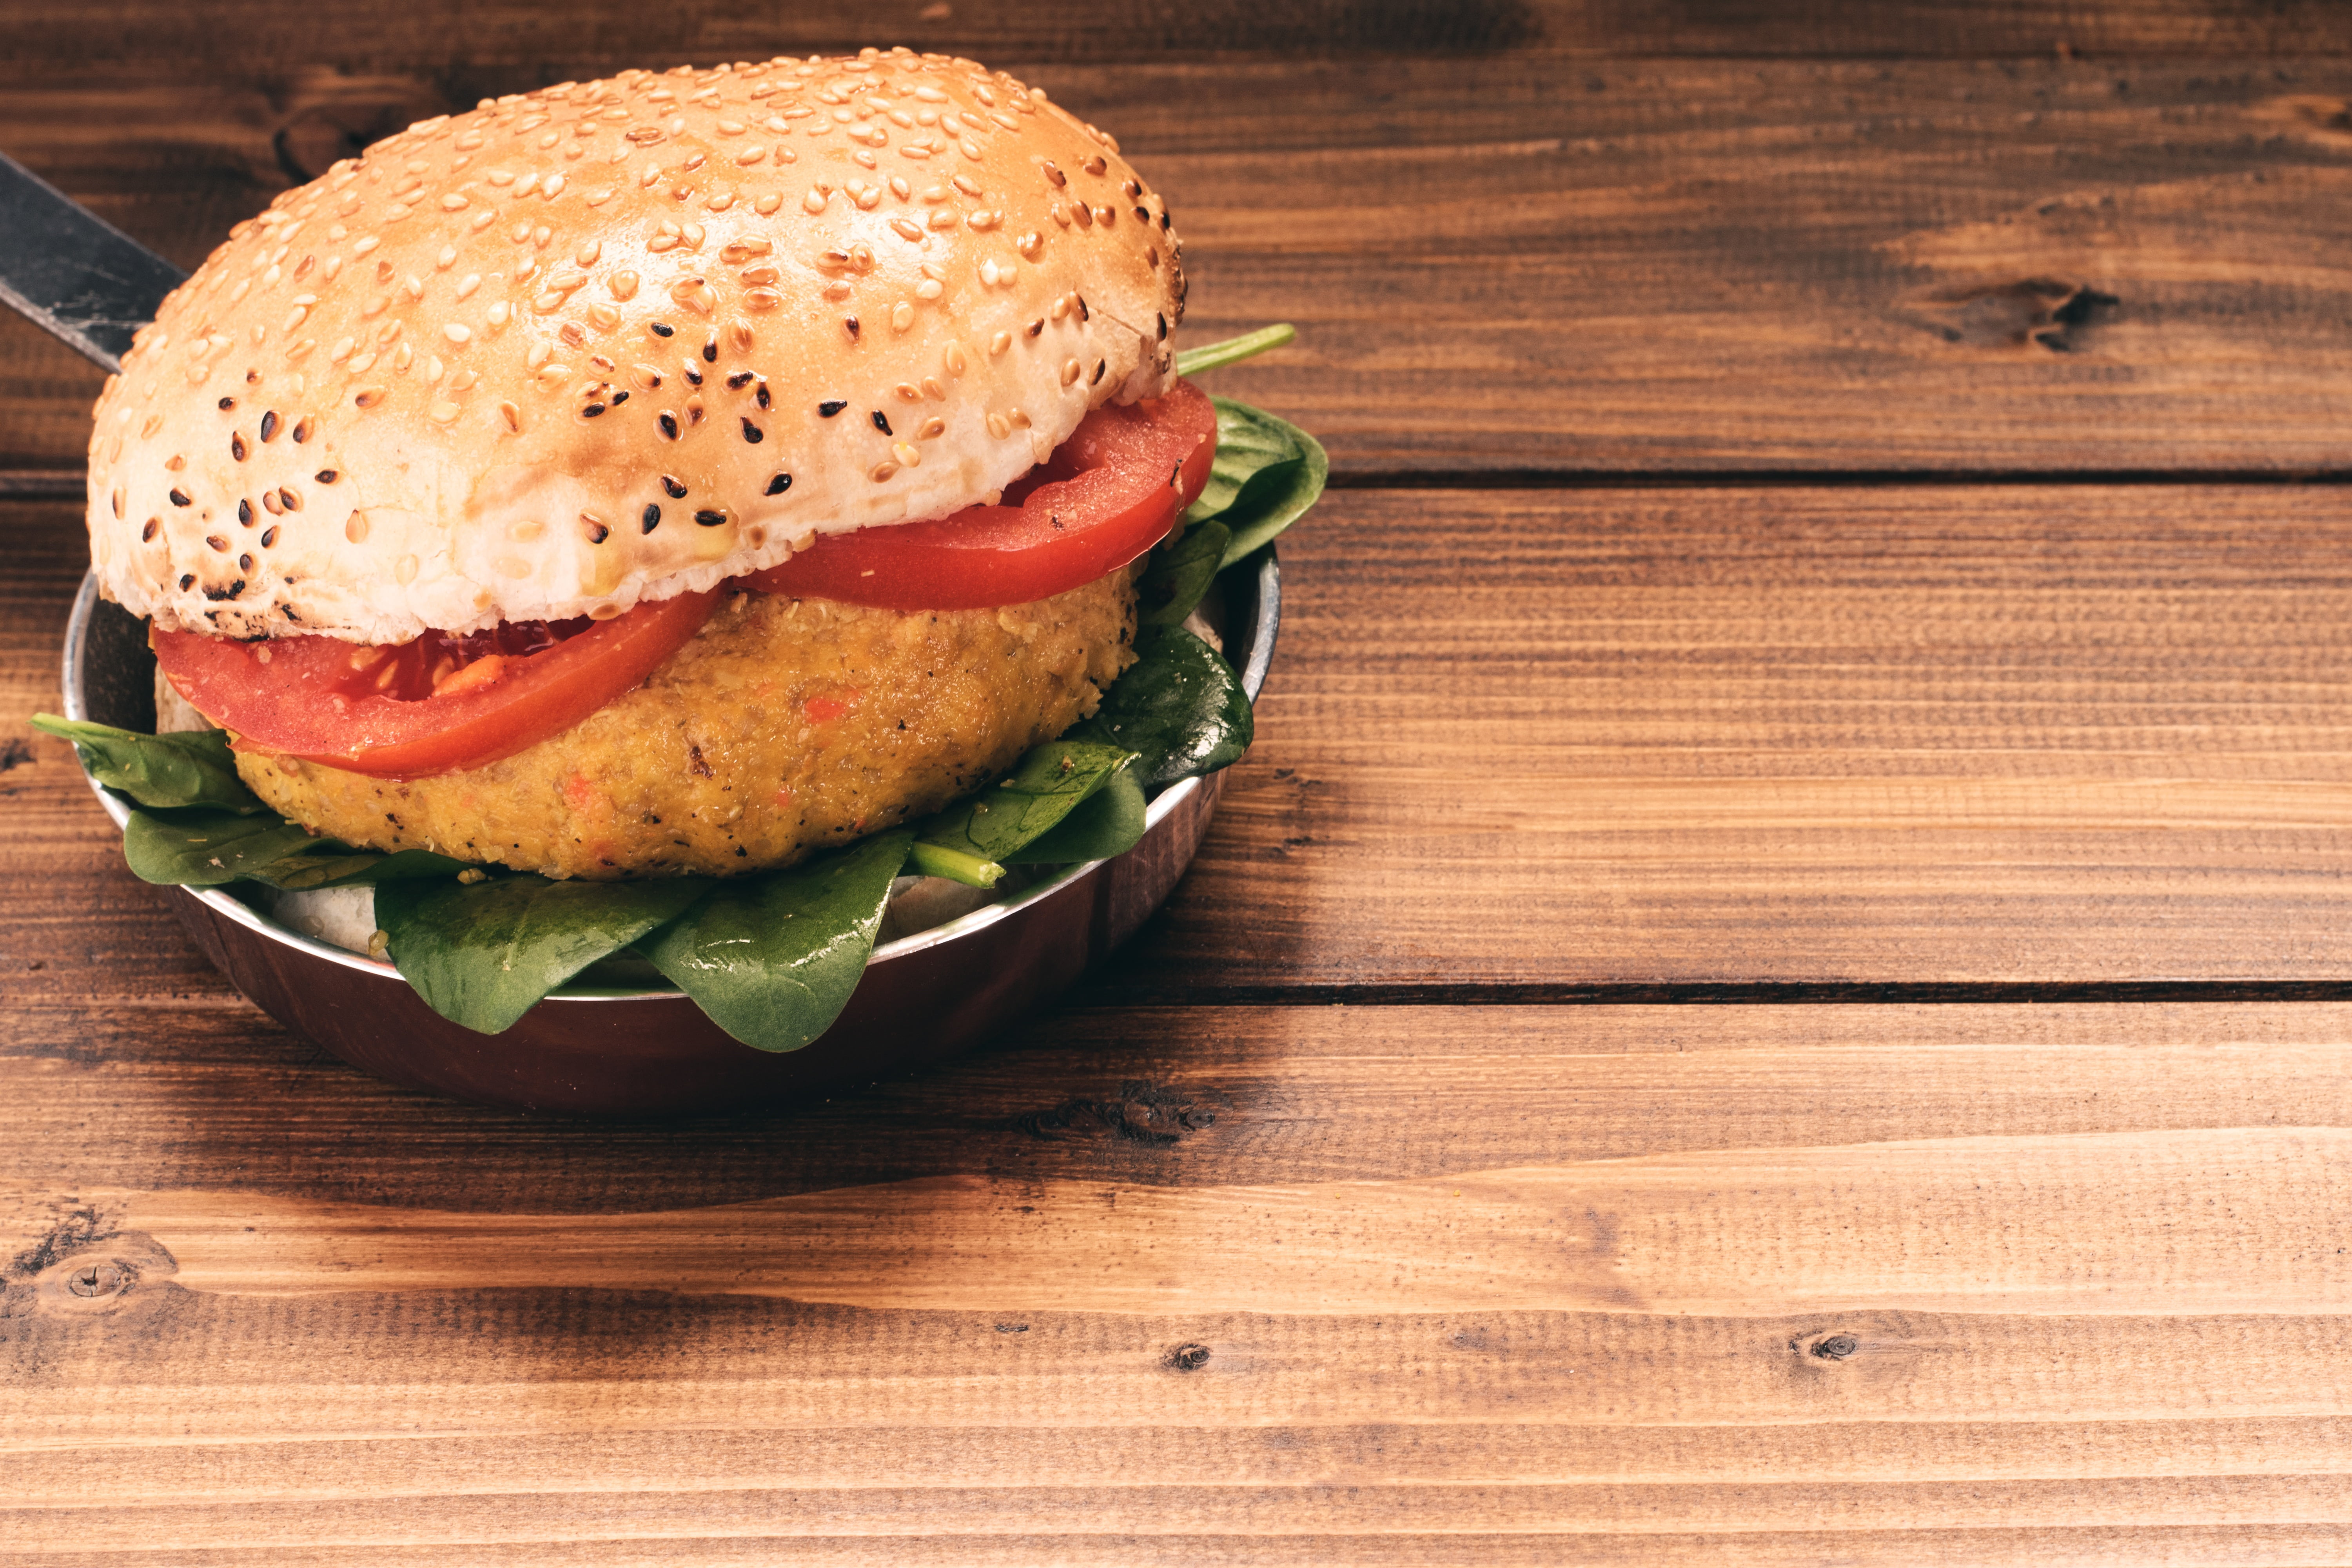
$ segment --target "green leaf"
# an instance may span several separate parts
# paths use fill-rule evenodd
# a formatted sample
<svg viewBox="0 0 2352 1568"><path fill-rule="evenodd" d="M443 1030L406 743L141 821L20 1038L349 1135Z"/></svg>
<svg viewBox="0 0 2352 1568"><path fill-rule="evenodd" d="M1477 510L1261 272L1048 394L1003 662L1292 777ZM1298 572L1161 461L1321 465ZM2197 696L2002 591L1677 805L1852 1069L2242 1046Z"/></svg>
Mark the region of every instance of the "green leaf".
<svg viewBox="0 0 2352 1568"><path fill-rule="evenodd" d="M125 829L124 854L131 869L143 880L155 884L213 887L245 879L270 880L257 874L263 868L290 857L310 855L321 841L276 816L248 816L213 806L163 813L133 810Z"/></svg>
<svg viewBox="0 0 2352 1568"><path fill-rule="evenodd" d="M1219 426L1219 445L1208 487L1184 516L1194 523L1213 520L1223 522L1230 535L1221 564L1228 565L1256 551L1286 530L1319 498L1328 479L1328 456L1312 436L1261 410L1225 398L1215 398Z"/></svg>
<svg viewBox="0 0 2352 1568"><path fill-rule="evenodd" d="M1138 582L1139 618L1144 624L1180 625L1195 608L1223 563L1230 533L1223 523L1213 519L1192 524L1176 542L1155 549L1145 573Z"/></svg>
<svg viewBox="0 0 2352 1568"><path fill-rule="evenodd" d="M33 716L32 728L72 742L83 769L93 780L152 808L212 806L251 815L267 809L237 775L225 731L215 730L155 735L41 713Z"/></svg>
<svg viewBox="0 0 2352 1568"><path fill-rule="evenodd" d="M1223 342L1180 353L1177 358L1178 374L1188 378L1292 342L1297 335L1295 327L1288 323L1278 323Z"/></svg>
<svg viewBox="0 0 2352 1568"><path fill-rule="evenodd" d="M377 887L374 920L388 940L390 958L424 1000L444 1017L479 1033L497 1034L509 1026L548 993L589 965L674 921L710 890L710 882L688 879L603 883L520 876L467 885L449 879L396 881Z"/></svg>
<svg viewBox="0 0 2352 1568"><path fill-rule="evenodd" d="M1236 672L1214 649L1183 627L1148 626L1139 628L1135 645L1139 659L1108 689L1096 716L1070 733L1139 752L1139 782L1148 788L1216 771L1241 758L1255 733L1252 708Z"/></svg>
<svg viewBox="0 0 2352 1568"><path fill-rule="evenodd" d="M1100 789L1073 810L1062 822L1010 858L1017 864L1068 865L1106 858L1126 852L1142 838L1146 827L1147 804L1142 785L1130 768L1115 773Z"/></svg>
<svg viewBox="0 0 2352 1568"><path fill-rule="evenodd" d="M870 956L893 880L906 860L914 831L901 828L872 838L796 869L722 882L699 907L637 945L641 952L684 991L729 1035L761 1050L790 1052L810 1044L832 1025L856 988Z"/></svg>
<svg viewBox="0 0 2352 1568"><path fill-rule="evenodd" d="M215 807L192 807L157 811L133 810L125 829L124 853L131 869L144 881L167 885L215 887L242 879L295 891L428 877L452 877L467 868L467 863L417 849L384 855L355 849L331 839L312 836L298 825L274 816L247 816Z"/></svg>
<svg viewBox="0 0 2352 1568"><path fill-rule="evenodd" d="M950 805L917 827L921 844L1001 864L1063 821L1079 805L1129 763L1131 747L1067 737L1035 748L1024 755L1012 773L974 796Z"/></svg>

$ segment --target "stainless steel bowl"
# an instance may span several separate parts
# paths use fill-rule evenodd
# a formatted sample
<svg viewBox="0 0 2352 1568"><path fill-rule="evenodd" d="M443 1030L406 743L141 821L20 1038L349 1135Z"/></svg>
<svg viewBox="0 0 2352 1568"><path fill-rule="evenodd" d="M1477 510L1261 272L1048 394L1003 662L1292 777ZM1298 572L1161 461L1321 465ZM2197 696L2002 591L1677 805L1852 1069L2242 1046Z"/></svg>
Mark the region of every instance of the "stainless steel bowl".
<svg viewBox="0 0 2352 1568"><path fill-rule="evenodd" d="M1177 784L1150 801L1144 839L1118 858L1068 868L1010 897L932 929L880 945L843 1015L821 1038L796 1053L767 1054L735 1042L676 990L569 986L553 993L506 1032L488 1037L452 1024L429 1009L390 964L322 942L275 922L234 888L177 890L173 909L210 960L262 1009L357 1068L393 1081L488 1105L609 1115L663 1115L740 1107L956 1054L1055 995L1131 934L1160 905L1191 862L1220 795L1222 774ZM67 627L62 686L68 716L140 730L153 728L153 664L142 622L99 598L94 577L86 577ZM1279 614L1279 564L1269 548L1252 570L1234 570L1221 581L1225 647L1254 701L1264 687L1275 647ZM121 801L99 789L100 802L120 826L129 815Z"/></svg>

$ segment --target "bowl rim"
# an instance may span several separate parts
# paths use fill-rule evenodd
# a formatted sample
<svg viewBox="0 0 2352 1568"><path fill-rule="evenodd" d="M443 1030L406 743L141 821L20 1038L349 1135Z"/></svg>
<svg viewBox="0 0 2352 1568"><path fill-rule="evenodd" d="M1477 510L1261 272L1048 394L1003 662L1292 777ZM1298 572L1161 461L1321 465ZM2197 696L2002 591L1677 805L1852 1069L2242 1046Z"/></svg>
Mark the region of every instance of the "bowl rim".
<svg viewBox="0 0 2352 1568"><path fill-rule="evenodd" d="M1053 895L1108 862L1098 859L1067 867L1006 900L990 904L928 930L877 945L866 968L901 961L988 928ZM219 915L281 944L343 968L400 979L396 965L315 939L275 921L223 888L180 888ZM1249 627L1249 656L1239 673L1246 694L1255 704L1270 670L1280 612L1280 572L1275 546L1270 543L1255 553L1255 611ZM83 688L84 645L100 596L95 568L86 571L66 625L61 668L63 707L68 720L89 721ZM674 986L625 987L567 984L547 993L548 1001L579 1002L683 999L685 994ZM1146 835L1206 783L1196 775L1161 791L1147 806ZM127 827L131 806L87 774L84 779L118 830Z"/></svg>

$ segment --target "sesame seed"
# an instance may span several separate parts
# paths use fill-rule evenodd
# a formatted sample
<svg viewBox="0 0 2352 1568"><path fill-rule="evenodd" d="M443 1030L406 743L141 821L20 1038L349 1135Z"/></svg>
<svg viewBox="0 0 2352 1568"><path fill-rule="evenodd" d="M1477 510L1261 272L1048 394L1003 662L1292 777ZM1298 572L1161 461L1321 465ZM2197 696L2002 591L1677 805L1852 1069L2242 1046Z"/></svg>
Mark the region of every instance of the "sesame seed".
<svg viewBox="0 0 2352 1568"><path fill-rule="evenodd" d="M674 414L664 412L657 415L657 425L666 437L672 440L677 439L679 436L679 428Z"/></svg>
<svg viewBox="0 0 2352 1568"><path fill-rule="evenodd" d="M627 402L630 395L626 390L614 392L609 401L612 406L617 406Z"/></svg>
<svg viewBox="0 0 2352 1568"><path fill-rule="evenodd" d="M747 443L757 444L763 439L763 432L747 416L741 419L742 435Z"/></svg>
<svg viewBox="0 0 2352 1568"><path fill-rule="evenodd" d="M249 527L253 521L253 510L250 500L247 499L240 499L236 511L239 522Z"/></svg>
<svg viewBox="0 0 2352 1568"><path fill-rule="evenodd" d="M778 473L772 478L763 493L771 497L782 494L788 490L793 482L793 477L787 473Z"/></svg>
<svg viewBox="0 0 2352 1568"><path fill-rule="evenodd" d="M233 460L242 462L247 455L247 450L241 435L232 433L231 447Z"/></svg>
<svg viewBox="0 0 2352 1568"><path fill-rule="evenodd" d="M683 480L674 476L662 475L659 482L667 493L673 499L684 499L688 492L688 488Z"/></svg>
<svg viewBox="0 0 2352 1568"><path fill-rule="evenodd" d="M999 331L992 338L989 346L989 353L992 357L1002 355L1010 346L1013 340L1010 331Z"/></svg>
<svg viewBox="0 0 2352 1568"><path fill-rule="evenodd" d="M707 340L701 352L701 356L706 363L715 363L718 356L718 339L714 332Z"/></svg>
<svg viewBox="0 0 2352 1568"><path fill-rule="evenodd" d="M641 516L641 532L647 534L653 531L661 520L661 509L657 503L650 503L645 507Z"/></svg>
<svg viewBox="0 0 2352 1568"><path fill-rule="evenodd" d="M762 380L755 390L755 401L758 406L763 410L768 409L772 402L770 391L767 384Z"/></svg>
<svg viewBox="0 0 2352 1568"><path fill-rule="evenodd" d="M250 552L239 554L237 561L238 570L250 574L253 569L254 560Z"/></svg>
<svg viewBox="0 0 2352 1568"><path fill-rule="evenodd" d="M454 344L462 344L468 342L472 336L470 329L461 323L450 322L444 325L443 334L447 341Z"/></svg>
<svg viewBox="0 0 2352 1568"><path fill-rule="evenodd" d="M510 431L520 432L520 411L517 405L511 402L502 401L499 406L501 416Z"/></svg>
<svg viewBox="0 0 2352 1568"><path fill-rule="evenodd" d="M278 525L273 524L260 535L259 543L265 549L274 546L279 531Z"/></svg>
<svg viewBox="0 0 2352 1568"><path fill-rule="evenodd" d="M818 408L820 416L828 419L836 416L847 406L846 400L835 399L819 402Z"/></svg>
<svg viewBox="0 0 2352 1568"><path fill-rule="evenodd" d="M874 410L871 415L871 420L877 429L887 436L894 434L885 413L880 410Z"/></svg>
<svg viewBox="0 0 2352 1568"><path fill-rule="evenodd" d="M732 390L740 390L750 384L755 377L755 373L749 371L742 371L730 375L726 380L727 386Z"/></svg>
<svg viewBox="0 0 2352 1568"><path fill-rule="evenodd" d="M700 510L694 512L694 519L698 524L706 527L719 526L728 521L727 514L722 510Z"/></svg>
<svg viewBox="0 0 2352 1568"><path fill-rule="evenodd" d="M598 519L591 513L583 512L580 519L588 542L593 545L604 542L609 535L609 529Z"/></svg>
<svg viewBox="0 0 2352 1568"><path fill-rule="evenodd" d="M877 483L887 481L898 472L898 464L886 461L876 466L869 473L869 479Z"/></svg>
<svg viewBox="0 0 2352 1568"><path fill-rule="evenodd" d="M650 323L649 330L658 337L667 338L674 336L674 329L667 324L657 322Z"/></svg>
<svg viewBox="0 0 2352 1568"><path fill-rule="evenodd" d="M316 482L328 485L337 482L340 476L338 470L329 468L319 470L314 476Z"/></svg>
<svg viewBox="0 0 2352 1568"><path fill-rule="evenodd" d="M275 411L268 411L263 415L259 426L259 437L265 444L273 438L278 426L278 417Z"/></svg>
<svg viewBox="0 0 2352 1568"><path fill-rule="evenodd" d="M160 519L151 517L143 525L141 536L142 542L152 542L160 530Z"/></svg>
<svg viewBox="0 0 2352 1568"><path fill-rule="evenodd" d="M298 511L301 510L302 502L299 493L289 487L282 487L277 493L285 509L289 511Z"/></svg>
<svg viewBox="0 0 2352 1568"><path fill-rule="evenodd" d="M220 535L207 535L205 541L208 546L216 552L225 552L228 550L228 542Z"/></svg>
<svg viewBox="0 0 2352 1568"><path fill-rule="evenodd" d="M184 592L193 587L196 580L194 574L183 574L178 581L178 585L181 591Z"/></svg>
<svg viewBox="0 0 2352 1568"><path fill-rule="evenodd" d="M844 317L844 325L849 336L855 341L859 335L859 323L857 318L854 316Z"/></svg>
<svg viewBox="0 0 2352 1568"><path fill-rule="evenodd" d="M584 418L592 418L599 416L606 410L606 405L599 403L590 403L582 408L581 416Z"/></svg>
<svg viewBox="0 0 2352 1568"><path fill-rule="evenodd" d="M169 498L173 505L181 508L186 508L192 505L192 498L180 489L174 488L169 491Z"/></svg>
<svg viewBox="0 0 2352 1568"><path fill-rule="evenodd" d="M312 421L307 416L296 423L291 432L291 437L297 444L305 443L310 438L313 428Z"/></svg>

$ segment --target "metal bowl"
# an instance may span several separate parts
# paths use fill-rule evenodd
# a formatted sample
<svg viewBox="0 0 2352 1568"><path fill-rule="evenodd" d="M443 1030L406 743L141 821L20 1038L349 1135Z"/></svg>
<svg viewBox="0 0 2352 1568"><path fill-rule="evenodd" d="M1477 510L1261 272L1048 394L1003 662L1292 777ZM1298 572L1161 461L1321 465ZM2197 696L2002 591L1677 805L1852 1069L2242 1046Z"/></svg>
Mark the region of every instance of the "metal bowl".
<svg viewBox="0 0 2352 1568"><path fill-rule="evenodd" d="M1161 904L1189 865L1213 812L1223 775L1180 782L1150 802L1145 837L1125 855L1065 868L1006 899L937 927L880 945L842 1016L823 1037L796 1053L766 1054L732 1040L677 990L568 986L552 993L502 1035L479 1035L434 1014L390 964L325 943L278 923L232 889L177 889L173 908L205 954L243 993L273 1016L357 1068L388 1080L490 1106L610 1115L667 1115L742 1107L947 1057L968 1048L1054 996L1127 938ZM142 621L100 599L94 576L85 577L66 630L63 695L68 716L138 730L153 729L153 663ZM1221 578L1224 642L1254 701L1267 677L1279 618L1279 566L1271 548L1255 563ZM129 816L121 799L96 791L118 826Z"/></svg>

